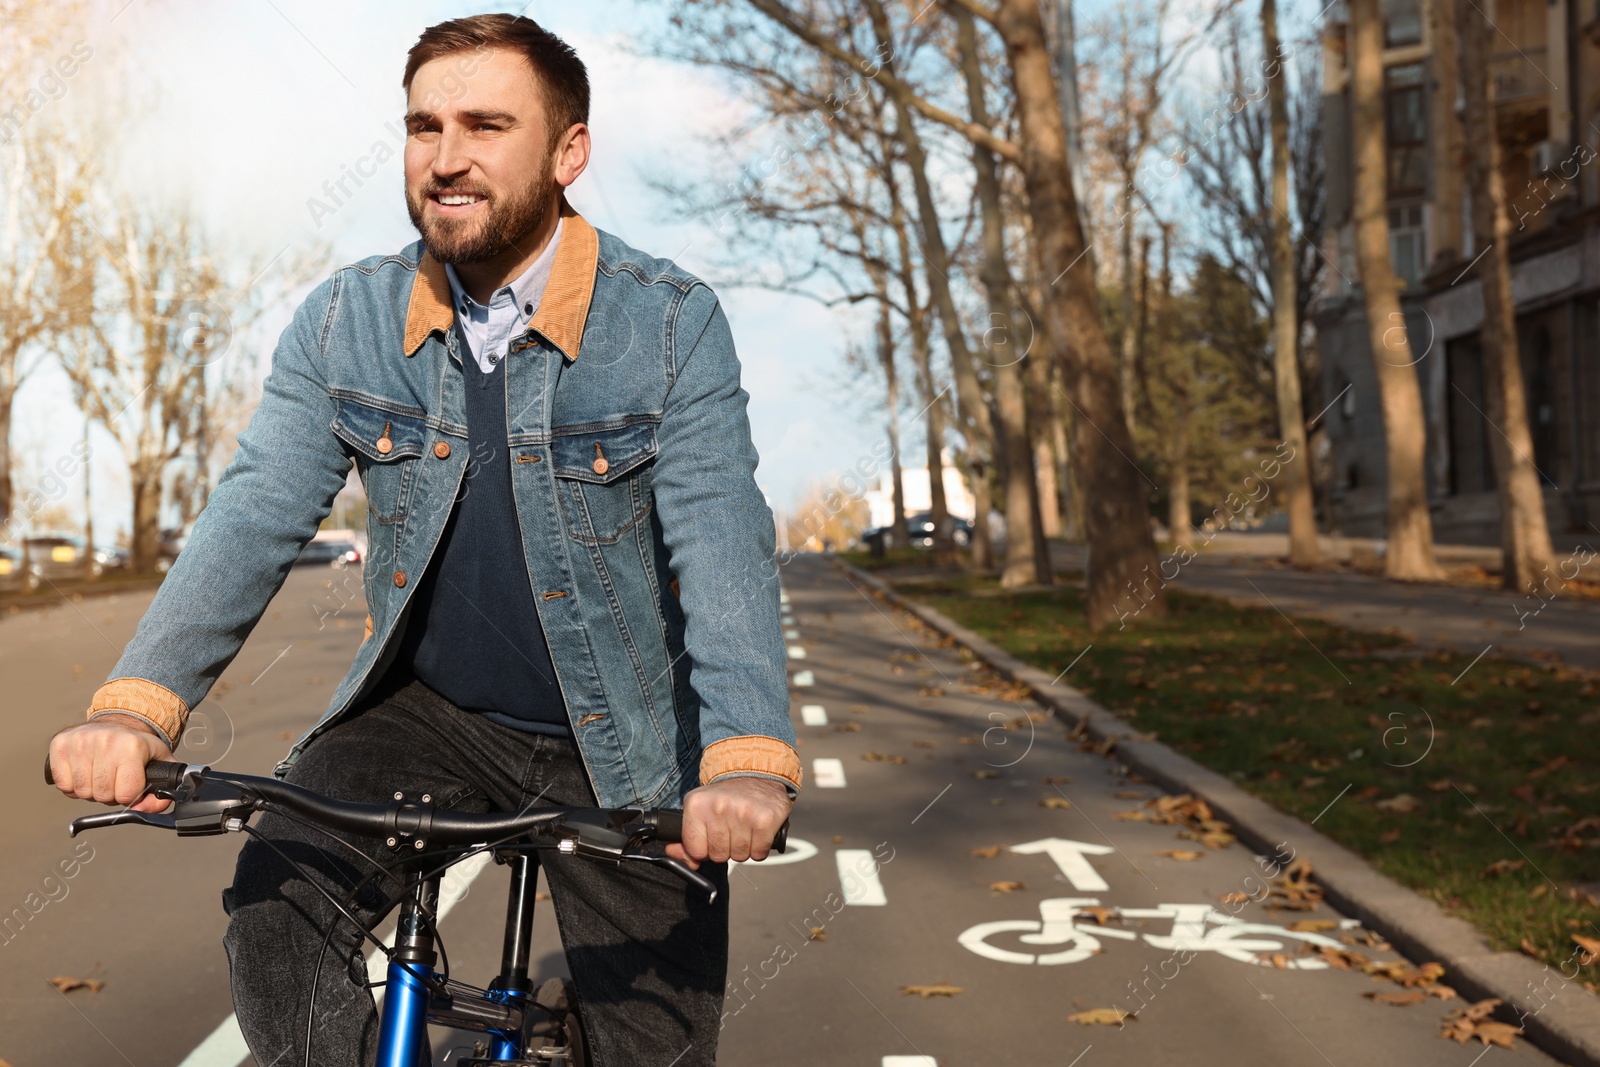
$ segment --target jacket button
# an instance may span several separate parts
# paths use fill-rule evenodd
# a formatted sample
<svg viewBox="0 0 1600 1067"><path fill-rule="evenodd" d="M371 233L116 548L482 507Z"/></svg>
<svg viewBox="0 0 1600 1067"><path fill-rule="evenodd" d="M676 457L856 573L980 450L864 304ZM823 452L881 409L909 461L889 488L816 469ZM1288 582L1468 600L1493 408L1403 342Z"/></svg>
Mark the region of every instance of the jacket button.
<svg viewBox="0 0 1600 1067"><path fill-rule="evenodd" d="M399 588L403 588L406 584L407 578L404 571L396 571L393 577L394 585Z"/></svg>
<svg viewBox="0 0 1600 1067"><path fill-rule="evenodd" d="M451 455L451 447L448 442L440 441L435 444L433 451L436 457L441 460L446 459Z"/></svg>
<svg viewBox="0 0 1600 1067"><path fill-rule="evenodd" d="M592 466L594 472L598 475L603 475L609 470L609 463L605 458L601 457L594 460Z"/></svg>
<svg viewBox="0 0 1600 1067"><path fill-rule="evenodd" d="M378 439L375 444L376 449L380 454L387 455L392 451L393 444L391 439L386 436Z"/></svg>

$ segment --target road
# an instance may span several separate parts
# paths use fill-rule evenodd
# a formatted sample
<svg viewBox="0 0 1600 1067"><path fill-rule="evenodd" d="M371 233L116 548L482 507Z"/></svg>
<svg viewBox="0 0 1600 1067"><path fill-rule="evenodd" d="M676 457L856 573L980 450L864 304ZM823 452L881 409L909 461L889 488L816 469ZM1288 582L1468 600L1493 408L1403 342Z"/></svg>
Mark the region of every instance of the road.
<svg viewBox="0 0 1600 1067"><path fill-rule="evenodd" d="M1339 969L1300 969L1302 940L1266 930L1231 940L1215 921L1227 893L1259 894L1260 865L1240 844L1213 850L1177 836L1178 826L1116 819L1158 793L1029 713L907 616L867 598L824 560L802 556L785 567L792 694L807 779L787 862L741 865L732 879L732 968L719 1063L738 1065L1182 1065L1244 1067L1297 1063L1469 1067L1482 1050L1439 1038L1438 1021L1457 1000L1393 1007L1362 997L1401 986ZM15 1066L240 1067L231 1034L219 891L230 877L237 838L185 840L133 827L69 841L62 825L82 808L51 794L38 780L47 735L76 715L133 630L148 596L126 595L0 618L0 661L11 742L0 756L0 796L13 816L4 838L0 901L7 912L35 893L54 894L0 949L0 1056ZM364 607L340 587L337 571L296 571L202 711L212 720L187 757L264 774L324 704L360 638ZM491 866L473 881L442 924L457 975L488 978L496 966L504 904L502 871ZM542 976L564 970L548 908L536 920L535 955ZM1298 920L1340 920L1334 911L1281 912L1247 903L1236 917L1277 927ZM1481 1062L1491 1067L1554 1062L1519 1040L1516 1050L1491 1049ZM1138 1015L1117 1026L1076 1024L1070 1014L1115 1006ZM45 980L60 975L104 980L101 991L57 992ZM1247 958L1279 952L1291 970L1229 958L1224 949ZM1112 907L1104 928L1074 911ZM1394 952L1356 944L1371 959L1398 960ZM1163 943L1186 921L1194 940ZM1203 854L1187 862L1160 853L1186 848ZM69 860L71 879L43 880ZM1320 937L1359 936L1335 926ZM457 1043L437 1034L440 1053Z"/></svg>

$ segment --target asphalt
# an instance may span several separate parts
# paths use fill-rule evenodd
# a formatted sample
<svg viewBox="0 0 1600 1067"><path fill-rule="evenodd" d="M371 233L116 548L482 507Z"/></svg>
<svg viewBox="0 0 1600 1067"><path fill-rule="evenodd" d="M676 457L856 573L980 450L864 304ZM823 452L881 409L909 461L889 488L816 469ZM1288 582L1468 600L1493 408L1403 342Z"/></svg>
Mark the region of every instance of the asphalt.
<svg viewBox="0 0 1600 1067"><path fill-rule="evenodd" d="M1362 996L1401 988L1351 971L1311 968L1287 922L1345 918L1325 904L1310 912L1276 912L1251 902L1236 917L1266 926L1238 939L1216 920L1224 894L1257 892L1261 863L1243 843L1213 850L1177 836L1178 827L1116 819L1162 791L1128 776L1119 761L1083 749L1036 703L1013 699L967 654L899 609L877 602L820 557L797 557L782 572L791 618L792 705L808 782L793 819L792 861L740 866L732 880L732 992L718 1062L729 1065L847 1063L910 1067L963 1064L1277 1066L1285 1062L1467 1067L1482 1050L1441 1039L1438 1022L1459 999L1393 1007ZM0 1056L14 1065L197 1064L195 1050L225 1027L230 1013L218 893L230 876L237 838L180 840L133 827L80 838L95 851L0 952ZM57 725L74 719L130 634L148 597L125 595L0 618L0 660L10 741L0 756L0 798L10 814L0 866L0 906L21 905L74 846L63 824L84 807L51 794L38 777L46 739ZM186 757L264 774L324 704L362 635L358 594L318 630L317 615L335 605L337 572L296 572L223 680L230 688L202 706L214 727ZM504 905L502 873L491 866L472 883L443 924L457 975L488 979L496 963ZM544 976L564 966L547 909L536 918L535 957ZM1556 1062L1523 1041L1483 1057L1489 1065ZM1120 1025L1080 1025L1069 1015L1115 1006L1138 1014ZM1178 904L1202 922L1183 952L1170 945ZM102 990L60 993L45 982L54 975L103 979ZM1112 911L1104 928L1069 914L1092 899ZM844 785L821 786L816 761L838 760ZM829 725L803 725L805 706L821 706ZM1349 945L1372 959L1400 960L1398 952ZM1076 902L1046 936L1041 918ZM1184 863L1160 853L1186 848L1202 855ZM1255 959L1278 953L1287 970ZM1322 937L1360 936L1336 925ZM440 1052L457 1042L437 1034Z"/></svg>

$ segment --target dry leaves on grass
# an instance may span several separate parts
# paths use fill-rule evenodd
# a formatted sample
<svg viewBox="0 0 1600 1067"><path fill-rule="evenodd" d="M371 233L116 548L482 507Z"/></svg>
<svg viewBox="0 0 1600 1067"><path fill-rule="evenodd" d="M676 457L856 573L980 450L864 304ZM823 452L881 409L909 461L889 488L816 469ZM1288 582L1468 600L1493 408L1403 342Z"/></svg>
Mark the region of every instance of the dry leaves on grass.
<svg viewBox="0 0 1600 1067"><path fill-rule="evenodd" d="M1008 894L1014 892L1025 890L1026 886L1023 882L1012 880L1005 880L1003 881L996 881L989 884L989 889L995 894Z"/></svg>
<svg viewBox="0 0 1600 1067"><path fill-rule="evenodd" d="M1048 796L1040 800L1040 806L1049 809L1054 809L1067 810L1073 807L1072 803L1064 797L1056 796Z"/></svg>
<svg viewBox="0 0 1600 1067"><path fill-rule="evenodd" d="M1067 1016L1067 1020L1087 1026L1092 1025L1109 1025L1120 1026L1125 1021L1136 1021L1137 1017L1134 1013L1115 1008L1102 1008L1083 1011Z"/></svg>
<svg viewBox="0 0 1600 1067"><path fill-rule="evenodd" d="M1396 814L1408 814L1419 809L1423 803L1413 795L1403 792L1393 797L1375 802L1374 807L1378 810Z"/></svg>
<svg viewBox="0 0 1600 1067"><path fill-rule="evenodd" d="M985 846L972 849L970 854L974 857L985 859L992 859L997 857L1002 850L1003 846L997 845Z"/></svg>
<svg viewBox="0 0 1600 1067"><path fill-rule="evenodd" d="M924 985L909 985L901 987L901 995L915 995L925 999L937 996L952 997L963 992L964 988L945 983L935 983Z"/></svg>
<svg viewBox="0 0 1600 1067"><path fill-rule="evenodd" d="M85 989L92 993L99 993L104 986L104 982L98 979L63 976L55 976L46 981L64 994L81 989Z"/></svg>
<svg viewBox="0 0 1600 1067"><path fill-rule="evenodd" d="M1441 1036L1454 1040L1463 1045L1475 1037L1485 1046L1492 1044L1509 1049L1514 1047L1514 1036L1523 1032L1521 1028L1493 1020L1489 1016L1503 1002L1495 997L1456 1009L1441 1020Z"/></svg>
<svg viewBox="0 0 1600 1067"><path fill-rule="evenodd" d="M1166 856L1176 861L1185 862L1197 860L1205 854L1198 851L1178 849L1160 850L1156 854Z"/></svg>
<svg viewBox="0 0 1600 1067"><path fill-rule="evenodd" d="M1574 934L1571 939L1582 949L1584 954L1580 958L1580 966L1590 966L1600 959L1600 939Z"/></svg>

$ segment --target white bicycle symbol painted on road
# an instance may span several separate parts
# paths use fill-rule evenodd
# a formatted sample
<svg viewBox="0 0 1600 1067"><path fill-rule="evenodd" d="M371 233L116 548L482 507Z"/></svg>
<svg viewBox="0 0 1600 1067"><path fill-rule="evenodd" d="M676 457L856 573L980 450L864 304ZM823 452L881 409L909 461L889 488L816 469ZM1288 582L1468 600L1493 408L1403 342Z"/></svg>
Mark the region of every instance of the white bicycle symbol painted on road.
<svg viewBox="0 0 1600 1067"><path fill-rule="evenodd" d="M1160 950L1208 952L1253 965L1273 965L1264 955L1285 952L1286 942L1296 941L1318 947L1343 948L1337 940L1312 932L1294 931L1272 924L1246 922L1206 904L1164 904L1148 909L1112 908L1109 912L1125 920L1170 919L1173 925L1170 934L1142 934L1136 931L1075 922L1082 910L1100 905L1097 897L1066 897L1040 901L1040 920L1002 920L978 924L964 931L957 939L965 948L988 959L1015 964L1061 965L1084 961L1101 950L1101 938L1144 942ZM997 935L1015 933L1021 943L1055 949L1037 953L1014 951L989 942ZM1281 964L1291 969L1310 970L1324 969L1329 965L1318 956L1284 959Z"/></svg>

